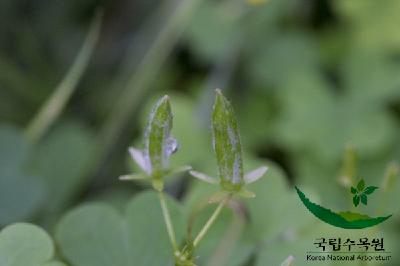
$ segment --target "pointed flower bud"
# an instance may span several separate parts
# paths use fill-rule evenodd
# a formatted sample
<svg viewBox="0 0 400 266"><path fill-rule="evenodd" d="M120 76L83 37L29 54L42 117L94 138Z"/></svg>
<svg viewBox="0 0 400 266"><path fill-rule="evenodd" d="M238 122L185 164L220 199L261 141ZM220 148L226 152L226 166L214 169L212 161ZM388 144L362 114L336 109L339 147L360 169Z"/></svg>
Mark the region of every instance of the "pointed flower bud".
<svg viewBox="0 0 400 266"><path fill-rule="evenodd" d="M222 186L227 190L231 190L238 191L244 183L243 165L242 158L242 150L237 121L232 107L228 100L223 96L220 90L216 90L216 95L212 118L213 144L219 169L219 174Z"/></svg>
<svg viewBox="0 0 400 266"><path fill-rule="evenodd" d="M219 172L219 181L221 190L211 197L210 201L214 202L219 200L228 194L236 194L240 196L250 198L255 197L254 193L245 189L243 185L252 183L256 181L264 175L268 169L267 167L260 167L244 175L243 168L242 150L237 121L232 107L228 100L224 97L219 89L216 89L216 96L212 116L213 148L216 155ZM190 174L200 180L212 184L219 182L217 180L203 173L192 170Z"/></svg>
<svg viewBox="0 0 400 266"><path fill-rule="evenodd" d="M171 110L170 101L168 96L164 96L156 103L151 112L149 118L145 133L145 148L143 151L133 148L129 148L129 153L133 159L143 171L145 175L125 175L119 178L126 180L134 180L151 178L153 183L154 188L161 191L163 188L163 176L177 172L169 170L169 157L177 150L178 146L177 141L171 135L172 124L173 116ZM186 166L184 171L189 170Z"/></svg>
<svg viewBox="0 0 400 266"><path fill-rule="evenodd" d="M176 141L170 136L170 132L172 128L172 115L169 98L168 96L165 96L159 100L154 107L150 115L148 123L145 134L145 152L149 159L153 175L169 167L168 166L169 157L176 148Z"/></svg>
<svg viewBox="0 0 400 266"><path fill-rule="evenodd" d="M153 184L158 190L162 190L163 183L161 179L164 172L168 170L169 166L169 157L177 148L177 141L171 137L170 132L172 128L172 118L173 120L169 97L165 96L159 100L154 107L150 115L145 134L145 147L144 156L146 161L147 167L150 171L153 180Z"/></svg>

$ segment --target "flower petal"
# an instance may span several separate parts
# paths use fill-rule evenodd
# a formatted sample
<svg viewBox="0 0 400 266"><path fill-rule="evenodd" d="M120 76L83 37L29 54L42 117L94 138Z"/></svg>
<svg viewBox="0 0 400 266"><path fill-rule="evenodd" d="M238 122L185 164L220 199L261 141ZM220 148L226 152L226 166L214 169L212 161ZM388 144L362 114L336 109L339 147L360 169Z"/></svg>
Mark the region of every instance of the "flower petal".
<svg viewBox="0 0 400 266"><path fill-rule="evenodd" d="M264 166L259 168L258 168L248 173L244 176L244 181L245 179L246 184L249 184L254 182L261 178L267 171L268 169L268 167Z"/></svg>
<svg viewBox="0 0 400 266"><path fill-rule="evenodd" d="M140 174L133 174L123 175L119 177L119 180L127 181L128 180L142 180L148 178L148 176L142 173L138 173Z"/></svg>
<svg viewBox="0 0 400 266"><path fill-rule="evenodd" d="M138 149L131 147L130 146L128 150L130 154L130 155L132 158L136 163L145 173L150 174L151 169L147 169L149 168L149 166L146 162L146 159L142 151Z"/></svg>
<svg viewBox="0 0 400 266"><path fill-rule="evenodd" d="M197 171L192 170L188 172L194 177L202 181L212 184L216 184L219 182L216 179L205 174Z"/></svg>

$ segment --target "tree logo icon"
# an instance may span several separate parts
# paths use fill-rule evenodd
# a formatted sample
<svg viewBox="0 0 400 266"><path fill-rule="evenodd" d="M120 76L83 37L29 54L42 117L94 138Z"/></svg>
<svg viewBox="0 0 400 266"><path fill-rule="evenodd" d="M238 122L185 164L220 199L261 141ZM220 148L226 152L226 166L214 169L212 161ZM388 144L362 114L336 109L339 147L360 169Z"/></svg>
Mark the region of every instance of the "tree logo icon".
<svg viewBox="0 0 400 266"><path fill-rule="evenodd" d="M360 200L362 204L367 205L368 203L368 196L372 194L378 187L374 186L369 186L365 187L365 182L362 178L358 183L356 188L352 186L350 192L354 195L353 198L353 203L356 208L360 203Z"/></svg>
<svg viewBox="0 0 400 266"><path fill-rule="evenodd" d="M309 211L315 216L326 223L338 227L348 229L359 229L371 227L376 225L385 221L393 215L377 217L371 217L365 214L354 212L349 211L335 212L327 208L321 206L313 202L297 187L296 188L297 194L302 202ZM366 205L368 204L368 197L376 191L379 188L375 186L367 186L363 178L358 182L356 187L352 186L351 185L350 192L353 196L352 201L354 206L357 207L361 204Z"/></svg>

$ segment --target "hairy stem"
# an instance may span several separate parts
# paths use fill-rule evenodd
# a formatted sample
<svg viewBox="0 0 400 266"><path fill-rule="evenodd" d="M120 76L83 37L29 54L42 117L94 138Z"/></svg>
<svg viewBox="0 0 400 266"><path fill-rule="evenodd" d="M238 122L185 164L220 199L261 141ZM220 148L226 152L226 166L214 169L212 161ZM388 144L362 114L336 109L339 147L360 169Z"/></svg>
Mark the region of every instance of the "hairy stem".
<svg viewBox="0 0 400 266"><path fill-rule="evenodd" d="M193 247L195 248L203 238L206 234L215 221L218 217L226 203L229 201L230 197L231 196L227 196L224 200L221 201L211 216L203 227L195 238L193 242Z"/></svg>
<svg viewBox="0 0 400 266"><path fill-rule="evenodd" d="M174 252L179 252L178 246L176 240L175 232L173 227L171 217L166 202L163 192L159 191L158 194L163 215L165 224L167 229L168 235L170 239L170 241L173 247Z"/></svg>

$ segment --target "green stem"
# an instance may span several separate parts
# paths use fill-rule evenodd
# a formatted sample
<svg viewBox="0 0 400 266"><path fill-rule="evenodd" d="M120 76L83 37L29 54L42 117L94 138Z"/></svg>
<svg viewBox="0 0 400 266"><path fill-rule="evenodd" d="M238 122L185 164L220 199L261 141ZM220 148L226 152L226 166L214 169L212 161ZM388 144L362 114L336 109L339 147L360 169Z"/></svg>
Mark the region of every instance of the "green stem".
<svg viewBox="0 0 400 266"><path fill-rule="evenodd" d="M178 3L173 14L168 19L152 44L144 54L138 67L129 79L123 91L117 100L114 108L101 129L99 135L100 151L97 152L104 157L114 146L116 141L126 125L135 113L145 97L150 86L155 79L161 68L182 34L199 1L200 0L183 0ZM99 157L99 162L104 159Z"/></svg>
<svg viewBox="0 0 400 266"><path fill-rule="evenodd" d="M206 266L212 266L227 265L227 259L229 259L229 256L234 248L243 232L245 225L246 221L244 215L236 212L234 212L234 218L232 222L224 234L218 245L215 250L214 254L211 257Z"/></svg>
<svg viewBox="0 0 400 266"><path fill-rule="evenodd" d="M62 112L68 101L71 97L77 86L79 81L88 65L99 36L101 20L101 13L99 12L94 18L91 24L89 32L83 45L73 64L63 79L59 84L52 94L31 121L27 127L26 132L26 137L33 143L37 142L54 122Z"/></svg>
<svg viewBox="0 0 400 266"><path fill-rule="evenodd" d="M173 247L174 253L179 252L178 246L176 241L175 232L173 228L171 217L167 206L165 198L163 192L159 191L158 194L163 215L165 224L167 229L168 234L170 239L170 241Z"/></svg>
<svg viewBox="0 0 400 266"><path fill-rule="evenodd" d="M203 227L195 238L193 242L193 247L195 248L203 238L206 234L210 228L214 223L217 218L221 212L226 203L228 202L231 196L227 196L224 200L221 201L211 216Z"/></svg>

